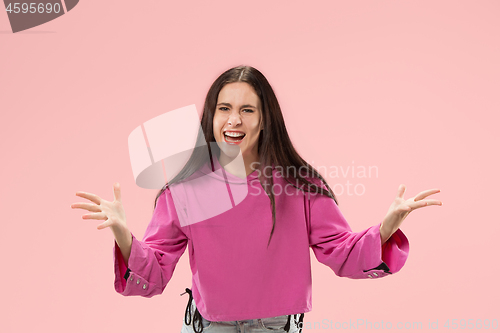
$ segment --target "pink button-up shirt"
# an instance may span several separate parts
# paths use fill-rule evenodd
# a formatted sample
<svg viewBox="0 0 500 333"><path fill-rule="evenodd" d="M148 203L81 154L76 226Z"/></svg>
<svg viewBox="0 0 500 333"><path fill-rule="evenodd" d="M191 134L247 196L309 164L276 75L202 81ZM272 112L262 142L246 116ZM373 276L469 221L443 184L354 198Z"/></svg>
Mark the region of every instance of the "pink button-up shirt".
<svg viewBox="0 0 500 333"><path fill-rule="evenodd" d="M242 179L222 169L218 161L214 158L215 172L207 165L200 170L193 181L175 184L166 189L158 199L157 204L142 241L137 240L133 234L131 252L127 267L115 241L113 252L116 291L125 296L135 295L149 297L162 293L173 274L176 264L188 245L190 265L192 273L192 294L200 314L209 321L230 321L263 318L308 312L312 310L312 284L310 246L318 261L330 267L338 276L356 279L376 279L397 272L403 267L409 253L409 243L402 231L398 229L382 246L379 232L380 223L360 232L353 232L333 199L323 195L305 194L291 186L278 172L278 168L273 169L276 199L276 223L271 243L267 246L272 226L272 212L269 199L258 179L259 169ZM128 279L123 278L129 268Z"/></svg>

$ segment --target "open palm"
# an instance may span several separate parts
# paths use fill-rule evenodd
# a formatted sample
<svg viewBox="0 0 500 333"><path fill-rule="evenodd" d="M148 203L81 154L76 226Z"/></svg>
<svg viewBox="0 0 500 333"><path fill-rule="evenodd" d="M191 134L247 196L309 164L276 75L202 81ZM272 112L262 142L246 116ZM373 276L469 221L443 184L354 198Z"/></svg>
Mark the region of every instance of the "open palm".
<svg viewBox="0 0 500 333"><path fill-rule="evenodd" d="M424 199L432 194L439 193L440 189L432 189L423 191L413 197L408 199L404 199L404 194L407 188L402 183L399 187L397 196L391 205L386 216L383 221L380 228L382 241L383 244L400 226L409 213L414 210L420 208L432 205L442 205L441 201L433 199Z"/></svg>
<svg viewBox="0 0 500 333"><path fill-rule="evenodd" d="M87 210L92 213L85 214L81 217L84 219L104 220L104 222L97 226L97 229L102 229L109 227L114 231L114 229L126 228L126 217L121 198L121 190L118 182L113 185L114 195L114 199L112 202L104 200L97 195L90 193L80 191L76 192L76 195L82 197L91 201L93 203L83 202L75 203L71 205L71 208L79 208Z"/></svg>

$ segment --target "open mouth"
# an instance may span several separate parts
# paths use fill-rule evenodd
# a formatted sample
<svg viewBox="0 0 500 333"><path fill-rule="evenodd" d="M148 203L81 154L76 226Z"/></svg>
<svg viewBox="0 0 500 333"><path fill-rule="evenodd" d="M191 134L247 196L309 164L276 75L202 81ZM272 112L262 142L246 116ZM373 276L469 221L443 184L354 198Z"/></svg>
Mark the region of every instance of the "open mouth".
<svg viewBox="0 0 500 333"><path fill-rule="evenodd" d="M240 143L245 136L247 134L242 133L238 133L224 132L224 137L226 142L231 143Z"/></svg>

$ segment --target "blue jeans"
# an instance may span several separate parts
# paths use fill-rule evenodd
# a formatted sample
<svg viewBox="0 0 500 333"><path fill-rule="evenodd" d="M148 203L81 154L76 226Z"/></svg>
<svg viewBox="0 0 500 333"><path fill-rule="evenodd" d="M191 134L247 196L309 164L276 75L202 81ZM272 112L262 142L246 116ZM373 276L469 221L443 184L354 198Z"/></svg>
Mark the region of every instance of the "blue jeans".
<svg viewBox="0 0 500 333"><path fill-rule="evenodd" d="M286 333L285 327L288 320L289 315L283 315L283 316L255 319L236 321L221 321L211 322L201 316L202 329L202 333L267 333L271 332L278 333ZM191 300L191 317L190 323L188 326L183 318L182 333L195 333L193 326L193 318L196 310L196 306L194 300ZM301 332L302 323L299 323L299 318L300 314L296 315L291 315L289 325L288 333L297 333ZM199 332L198 326L198 322L196 322L196 332Z"/></svg>

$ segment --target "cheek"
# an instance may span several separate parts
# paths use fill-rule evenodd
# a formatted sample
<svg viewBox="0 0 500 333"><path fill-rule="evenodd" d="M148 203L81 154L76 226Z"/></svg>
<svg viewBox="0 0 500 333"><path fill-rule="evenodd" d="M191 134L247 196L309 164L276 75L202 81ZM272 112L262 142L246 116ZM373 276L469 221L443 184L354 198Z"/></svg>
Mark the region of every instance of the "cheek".
<svg viewBox="0 0 500 333"><path fill-rule="evenodd" d="M213 126L213 130L214 134L217 134L220 130L219 124L218 121L217 122L214 118Z"/></svg>
<svg viewBox="0 0 500 333"><path fill-rule="evenodd" d="M223 135L221 133L222 128L219 123L219 122L214 121L213 126L213 133L214 137L217 141L221 141L223 139Z"/></svg>
<svg viewBox="0 0 500 333"><path fill-rule="evenodd" d="M214 137L216 140L220 140L221 135L220 135L218 130L214 129Z"/></svg>
<svg viewBox="0 0 500 333"><path fill-rule="evenodd" d="M252 133L251 137L251 141L254 142L258 142L259 138L259 132L256 132Z"/></svg>

